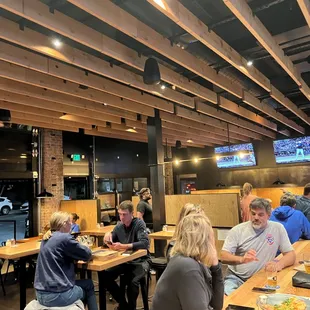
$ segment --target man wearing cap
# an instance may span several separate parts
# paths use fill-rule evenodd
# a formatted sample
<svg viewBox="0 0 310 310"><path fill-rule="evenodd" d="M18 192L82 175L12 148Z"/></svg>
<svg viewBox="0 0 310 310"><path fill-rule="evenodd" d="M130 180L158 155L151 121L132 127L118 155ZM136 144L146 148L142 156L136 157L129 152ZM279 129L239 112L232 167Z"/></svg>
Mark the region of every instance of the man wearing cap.
<svg viewBox="0 0 310 310"><path fill-rule="evenodd" d="M154 229L153 228L152 207L149 202L149 201L152 197L149 188L142 188L139 193L140 200L137 206L137 218L141 219L146 223L146 227L150 229Z"/></svg>

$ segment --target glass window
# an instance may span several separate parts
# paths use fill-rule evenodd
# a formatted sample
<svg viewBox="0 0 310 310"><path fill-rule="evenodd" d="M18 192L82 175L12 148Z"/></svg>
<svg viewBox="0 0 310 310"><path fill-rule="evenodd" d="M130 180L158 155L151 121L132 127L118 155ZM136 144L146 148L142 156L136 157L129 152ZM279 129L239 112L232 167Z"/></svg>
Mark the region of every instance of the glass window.
<svg viewBox="0 0 310 310"><path fill-rule="evenodd" d="M134 178L134 181L133 186L135 191L137 192L141 190L143 188L149 187L148 186L148 182L147 178Z"/></svg>
<svg viewBox="0 0 310 310"><path fill-rule="evenodd" d="M98 194L113 192L115 190L114 179L109 179L103 178L105 179L99 178L97 182L98 185L97 190Z"/></svg>

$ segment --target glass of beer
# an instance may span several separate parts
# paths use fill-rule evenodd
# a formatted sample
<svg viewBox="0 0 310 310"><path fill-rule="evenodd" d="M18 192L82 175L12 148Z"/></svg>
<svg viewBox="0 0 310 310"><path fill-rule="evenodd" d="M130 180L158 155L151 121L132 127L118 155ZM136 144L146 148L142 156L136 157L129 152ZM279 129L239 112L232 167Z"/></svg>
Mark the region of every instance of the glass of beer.
<svg viewBox="0 0 310 310"><path fill-rule="evenodd" d="M267 286L270 288L277 288L277 272L276 263L272 263L267 265L266 264L265 269L267 277Z"/></svg>
<svg viewBox="0 0 310 310"><path fill-rule="evenodd" d="M303 254L303 258L305 269L307 274L310 274L310 253L305 253Z"/></svg>

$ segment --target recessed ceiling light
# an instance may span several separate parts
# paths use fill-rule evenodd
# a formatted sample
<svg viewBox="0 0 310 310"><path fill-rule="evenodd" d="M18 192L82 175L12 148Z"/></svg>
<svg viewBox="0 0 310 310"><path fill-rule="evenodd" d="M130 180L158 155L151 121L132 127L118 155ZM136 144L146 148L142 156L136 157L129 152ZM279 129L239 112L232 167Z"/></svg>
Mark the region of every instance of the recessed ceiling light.
<svg viewBox="0 0 310 310"><path fill-rule="evenodd" d="M188 143L193 143L193 140L192 139L188 139L187 142Z"/></svg>
<svg viewBox="0 0 310 310"><path fill-rule="evenodd" d="M179 165L180 161L179 163L179 160L175 160L174 163L175 161L175 165Z"/></svg>
<svg viewBox="0 0 310 310"><path fill-rule="evenodd" d="M139 154L136 154L136 157L139 157Z"/></svg>
<svg viewBox="0 0 310 310"><path fill-rule="evenodd" d="M253 65L253 61L252 60L248 60L247 63L248 68L249 67Z"/></svg>
<svg viewBox="0 0 310 310"><path fill-rule="evenodd" d="M20 158L24 158L23 159L27 158L27 155L21 155Z"/></svg>
<svg viewBox="0 0 310 310"><path fill-rule="evenodd" d="M107 103L103 103L104 107L105 106L109 105Z"/></svg>
<svg viewBox="0 0 310 310"><path fill-rule="evenodd" d="M120 156L117 156L117 159L120 159Z"/></svg>
<svg viewBox="0 0 310 310"><path fill-rule="evenodd" d="M194 159L195 164L196 162L197 164L199 160L196 156Z"/></svg>
<svg viewBox="0 0 310 310"><path fill-rule="evenodd" d="M60 40L58 39L53 39L52 44L53 42L53 44L56 48L60 48L62 44Z"/></svg>
<svg viewBox="0 0 310 310"><path fill-rule="evenodd" d="M161 85L161 89L163 90L167 87L165 85Z"/></svg>

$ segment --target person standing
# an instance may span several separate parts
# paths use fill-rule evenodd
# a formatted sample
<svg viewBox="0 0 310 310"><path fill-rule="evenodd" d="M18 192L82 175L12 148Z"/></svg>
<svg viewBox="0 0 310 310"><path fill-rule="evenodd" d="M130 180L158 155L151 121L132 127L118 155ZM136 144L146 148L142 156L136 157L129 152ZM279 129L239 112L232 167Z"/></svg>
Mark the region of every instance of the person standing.
<svg viewBox="0 0 310 310"><path fill-rule="evenodd" d="M250 203L258 196L252 195L253 186L249 183L244 183L243 188L243 196L240 203L241 210L242 222L245 222L250 220L250 211L249 207Z"/></svg>
<svg viewBox="0 0 310 310"><path fill-rule="evenodd" d="M152 208L151 203L150 205L149 200L152 198L151 193L149 188L142 188L139 193L140 200L137 206L137 218L141 219L146 223L146 227L150 229L150 230L153 229L153 225Z"/></svg>

